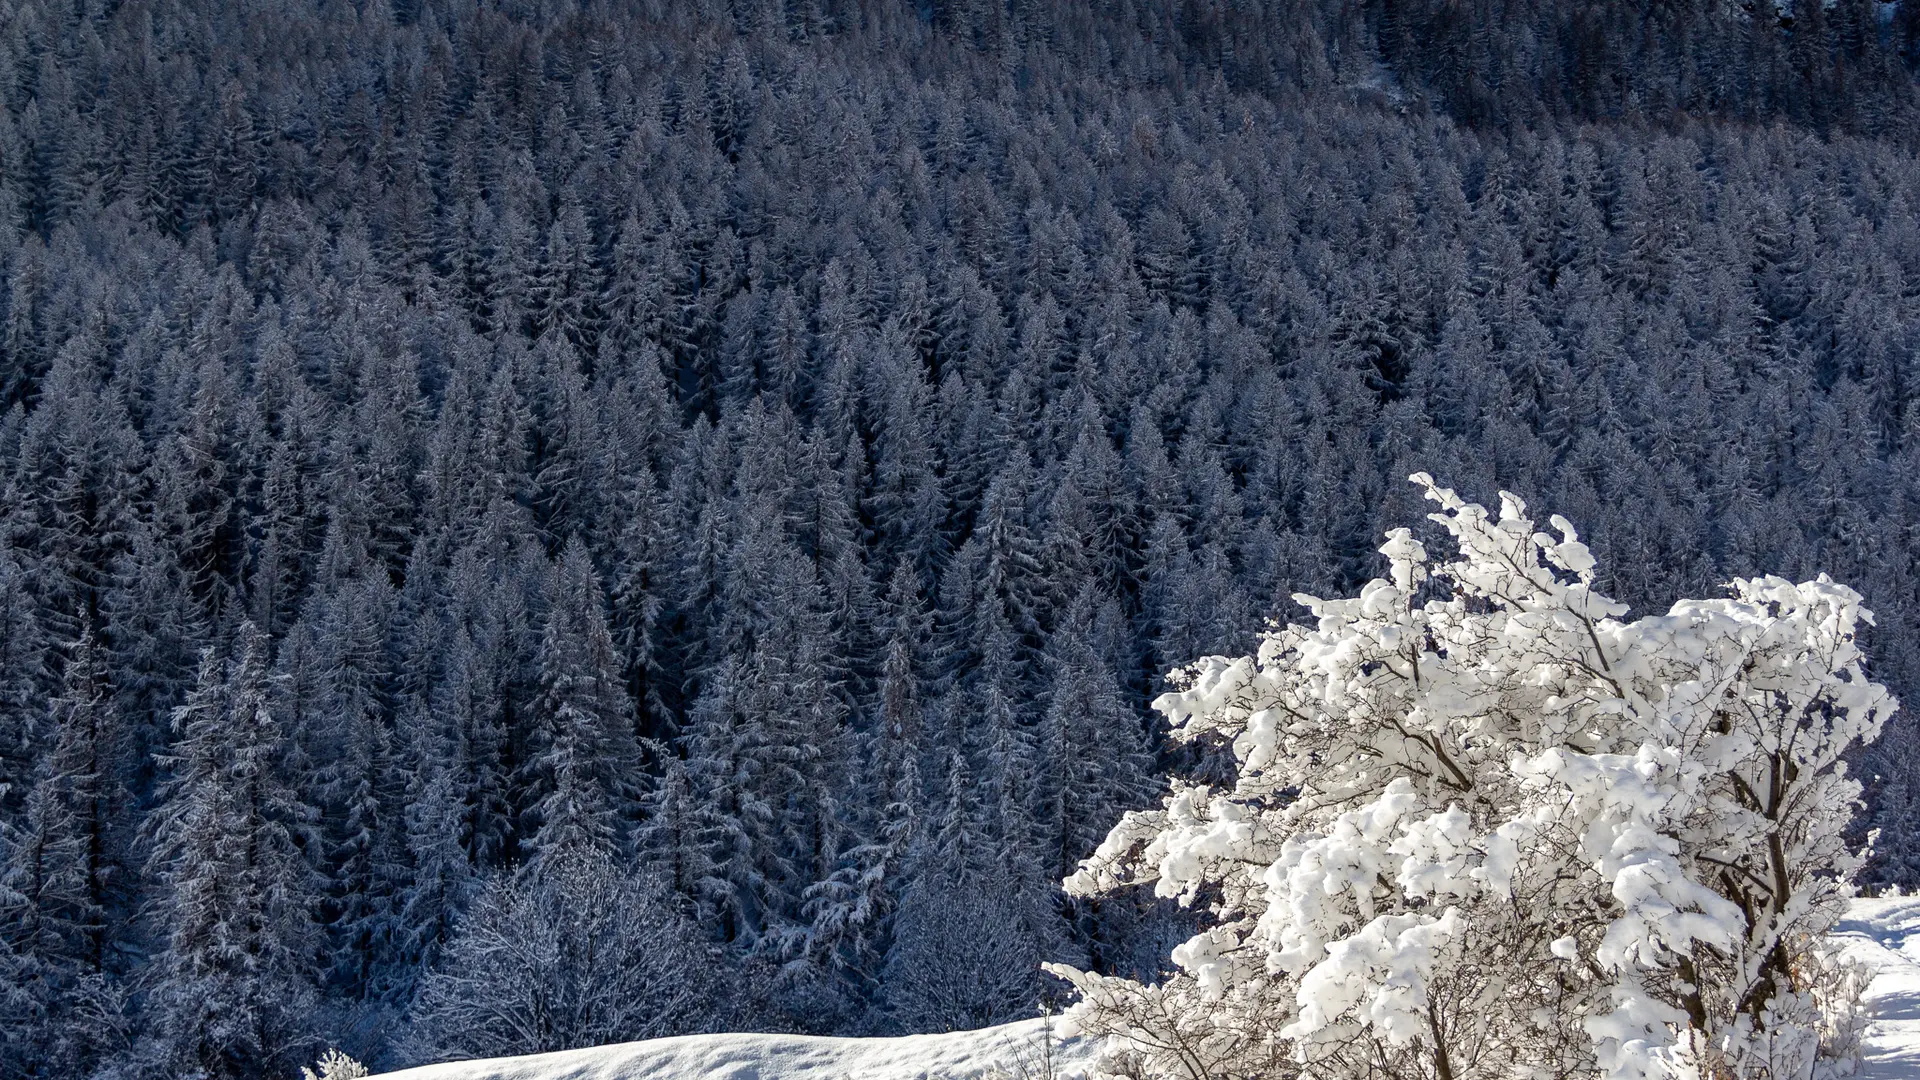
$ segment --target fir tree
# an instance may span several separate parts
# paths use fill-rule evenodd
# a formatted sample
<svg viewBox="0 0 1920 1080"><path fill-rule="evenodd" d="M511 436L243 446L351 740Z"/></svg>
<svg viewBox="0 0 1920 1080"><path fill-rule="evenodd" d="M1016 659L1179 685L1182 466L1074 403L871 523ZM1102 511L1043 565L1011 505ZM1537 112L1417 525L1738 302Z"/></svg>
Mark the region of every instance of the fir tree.
<svg viewBox="0 0 1920 1080"><path fill-rule="evenodd" d="M268 642L251 624L243 624L229 657L210 649L204 654L196 687L175 713L176 740L162 759L169 773L149 829L152 847L147 870L155 883L161 951L154 961L150 1008L161 1021L151 1024L152 1054L172 1068L218 1077L245 1077L267 1068L289 1068L311 1051L303 1011L313 1001L313 872L302 846L313 816L281 772L287 740L270 708Z"/></svg>
<svg viewBox="0 0 1920 1080"><path fill-rule="evenodd" d="M554 574L554 592L539 650L540 695L535 705L536 742L521 784L528 806L530 863L536 864L550 852L580 846L614 850L624 847L640 764L631 704L624 692L618 657L604 616L602 592L583 543L571 540Z"/></svg>

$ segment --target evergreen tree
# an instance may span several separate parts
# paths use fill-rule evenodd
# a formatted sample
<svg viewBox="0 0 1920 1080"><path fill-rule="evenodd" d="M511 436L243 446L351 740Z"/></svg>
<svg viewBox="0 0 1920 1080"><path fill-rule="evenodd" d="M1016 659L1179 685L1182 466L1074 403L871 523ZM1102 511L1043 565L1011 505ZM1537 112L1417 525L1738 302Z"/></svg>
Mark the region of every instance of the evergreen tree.
<svg viewBox="0 0 1920 1080"><path fill-rule="evenodd" d="M122 784L128 770L126 733L118 715L103 656L90 626L83 624L82 635L68 651L61 693L53 701L54 742L43 761L43 783L50 783L77 842L78 869L71 873L82 889L71 905L76 938L69 943L83 973L99 974L117 963L112 953L129 914L133 883L129 871L131 796Z"/></svg>
<svg viewBox="0 0 1920 1080"><path fill-rule="evenodd" d="M422 757L414 769L415 783L434 783L437 770L447 770L460 820L454 834L461 839L466 862L478 868L502 867L512 827L504 748L504 701L496 666L498 658L476 642L466 627L456 627L448 650L445 673L427 708L435 722L422 725ZM437 847L447 837L435 836L424 841ZM436 733L434 723L446 726ZM415 850L416 866L422 856Z"/></svg>
<svg viewBox="0 0 1920 1080"><path fill-rule="evenodd" d="M395 914L396 964L391 979L395 998L404 999L412 993L414 975L433 964L475 891L477 872L470 854L472 842L460 767L469 759L461 742L464 731L450 718L429 712L413 717L414 744L404 814L409 874Z"/></svg>
<svg viewBox="0 0 1920 1080"><path fill-rule="evenodd" d="M161 951L153 960L148 1053L169 1068L216 1077L247 1077L265 1069L287 1069L312 1051L304 1012L313 1003L313 872L302 845L313 816L281 771L287 740L270 708L268 641L250 623L241 625L230 656L210 649L203 656L197 685L174 715L177 739L162 759L169 774L148 829Z"/></svg>
<svg viewBox="0 0 1920 1080"><path fill-rule="evenodd" d="M0 654L0 743L0 786L0 805L16 806L32 784L36 751L46 740L45 694L48 645L46 634L37 616L28 577L10 550L0 546Z"/></svg>
<svg viewBox="0 0 1920 1080"><path fill-rule="evenodd" d="M0 967L10 978L9 990L0 1010L9 1022L8 1041L19 1056L10 1071L30 1076L58 1066L53 1050L60 1027L70 1022L64 1001L79 974L90 930L96 933L103 913L90 905L85 838L52 770L47 770L28 794L18 820L9 822L0 840L5 862L0 868L0 914L8 929L0 944Z"/></svg>
<svg viewBox="0 0 1920 1080"><path fill-rule="evenodd" d="M553 575L554 594L539 648L540 695L535 705L535 744L519 786L527 806L529 864L536 865L551 852L580 846L614 850L625 847L640 765L631 704L624 692L618 657L605 619L601 589L583 543L570 541Z"/></svg>
<svg viewBox="0 0 1920 1080"><path fill-rule="evenodd" d="M1067 875L1099 845L1099 822L1115 820L1140 799L1148 785L1143 730L1101 647L1101 637L1112 634L1119 617L1112 604L1088 585L1077 595L1062 616L1061 627L1049 641L1046 659L1050 683L1039 739L1037 786L1044 802L1039 817L1047 845L1043 873Z"/></svg>
<svg viewBox="0 0 1920 1080"><path fill-rule="evenodd" d="M853 835L841 867L806 891L806 909L811 919L807 952L824 955L833 971L853 980L855 992L871 995L876 985L913 850L919 840L923 813L919 760L923 752L923 728L916 670L927 630L918 577L904 561L892 576L886 603L890 623L873 727L865 734L863 759L871 763L858 798L849 801L847 811Z"/></svg>
<svg viewBox="0 0 1920 1080"><path fill-rule="evenodd" d="M979 803L963 754L953 753L947 770L945 802L931 833L916 852L913 877L902 899L885 971L886 996L893 1023L905 1030L962 1030L992 1025L1029 1011L1037 999L1039 946L1018 905L1005 901L1020 885L994 853L982 819L986 809Z"/></svg>
<svg viewBox="0 0 1920 1080"><path fill-rule="evenodd" d="M121 558L104 603L106 648L118 709L131 737L134 772L130 782L137 798L148 797L157 781L154 756L169 744L172 712L190 689L195 656L209 637L204 615L188 594L185 577L170 546L162 543L151 526L137 530L129 550Z"/></svg>
<svg viewBox="0 0 1920 1080"><path fill-rule="evenodd" d="M311 632L318 685L315 704L322 728L308 753L316 755L313 790L321 812L325 870L329 877L326 912L336 943L334 976L350 995L380 994L395 962L396 910L403 899L407 870L402 811L405 794L402 747L395 745L387 638L393 595L382 574L369 581L348 581L316 605L323 614Z"/></svg>

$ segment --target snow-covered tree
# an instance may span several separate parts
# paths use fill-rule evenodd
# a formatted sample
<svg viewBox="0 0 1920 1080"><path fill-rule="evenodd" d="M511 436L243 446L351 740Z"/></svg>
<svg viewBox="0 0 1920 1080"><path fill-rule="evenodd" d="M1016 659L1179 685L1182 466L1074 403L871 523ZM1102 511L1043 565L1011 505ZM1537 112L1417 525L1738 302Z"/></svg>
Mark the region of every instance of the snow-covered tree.
<svg viewBox="0 0 1920 1080"><path fill-rule="evenodd" d="M0 935L16 951L72 973L101 970L109 929L105 921L108 904L118 896L119 838L115 833L115 814L123 794L114 786L121 748L112 702L101 672L95 640L89 626L70 652L61 694L51 704L55 729L18 821L0 821L0 925L7 927Z"/></svg>
<svg viewBox="0 0 1920 1080"><path fill-rule="evenodd" d="M406 865L404 818L405 786L386 690L390 661L384 648L393 597L383 575L369 581L346 583L316 606L324 615L295 629L312 634L320 716L314 777L325 852L321 866L328 879L323 910L338 945L332 978L354 995L385 993L381 984L394 959L397 935L396 909L404 900Z"/></svg>
<svg viewBox="0 0 1920 1080"><path fill-rule="evenodd" d="M1101 599L1090 585L1074 597L1044 656L1052 678L1040 733L1041 831L1045 845L1046 870L1066 873L1099 843L1101 826L1125 807L1142 803L1148 789L1140 723L1101 652L1096 636L1119 620L1116 613L1103 616Z"/></svg>
<svg viewBox="0 0 1920 1080"><path fill-rule="evenodd" d="M300 1067L301 1080L357 1080L368 1075L366 1067L337 1048L331 1048L318 1059L318 1072L306 1066Z"/></svg>
<svg viewBox="0 0 1920 1080"><path fill-rule="evenodd" d="M555 572L553 606L544 627L539 652L540 692L536 707L534 750L521 778L522 798L530 804L526 814L530 862L536 862L549 852L587 843L613 850L626 842L620 817L636 786L640 753L634 737L631 702L624 693L618 654L606 624L601 591L584 544L577 539L570 541Z"/></svg>
<svg viewBox="0 0 1920 1080"><path fill-rule="evenodd" d="M903 893L895 925L895 940L884 971L891 1025L905 1032L969 1030L999 1024L1032 1015L1039 1001L1035 968L1042 953L1029 927L1023 923L1020 906L1006 900L1019 886L1001 866L991 865L976 876L965 876L946 866L923 869Z"/></svg>
<svg viewBox="0 0 1920 1080"><path fill-rule="evenodd" d="M0 1076L38 1076L88 1072L107 1041L93 1038L90 1009L109 989L105 972L122 927L108 920L126 897L124 842L119 827L126 794L117 781L124 768L124 741L90 625L69 650L61 693L51 701L52 738L17 819L0 818L0 979L9 989L0 995L0 1037L15 1042L0 1053L10 1066L0 1066Z"/></svg>
<svg viewBox="0 0 1920 1080"><path fill-rule="evenodd" d="M1231 789L1179 783L1159 809L1129 813L1066 885L1084 896L1151 882L1157 894L1210 908L1214 919L1172 954L1176 972L1154 986L1057 967L1084 994L1075 1016L1153 1076L1476 1077L1542 1076L1783 1078L1827 1075L1850 1051L1846 989L1821 941L1842 910L1860 857L1840 835L1859 802L1842 753L1877 734L1895 702L1867 673L1854 633L1871 618L1855 592L1824 577L1797 584L1773 576L1733 581L1727 599L1678 601L1667 614L1623 621L1627 608L1594 591L1595 560L1564 518L1538 533L1519 498L1504 493L1498 518L1416 473L1458 555L1436 563L1407 528L1388 533L1390 573L1345 600L1297 596L1318 622L1270 630L1255 657L1205 659L1184 669L1156 704L1182 740L1231 746L1239 774Z"/></svg>
<svg viewBox="0 0 1920 1080"><path fill-rule="evenodd" d="M1032 906L1020 880L984 822L994 807L984 806L962 753L950 751L945 800L931 829L913 845L913 877L900 898L892 943L883 972L888 1011L895 1026L904 1031L961 1030L990 1026L1030 1014L1038 999L1037 964L1044 952L1031 923Z"/></svg>
<svg viewBox="0 0 1920 1080"><path fill-rule="evenodd" d="M431 1059L526 1054L696 1031L710 1017L713 1005L712 962L696 928L663 882L635 873L598 847L582 845L551 852L527 873L498 876L479 897L432 970L423 977L413 1007L415 1050Z"/></svg>
<svg viewBox="0 0 1920 1080"><path fill-rule="evenodd" d="M842 865L826 880L808 887L805 907L811 918L808 954L825 954L832 970L868 990L877 980L877 967L902 887L903 873L917 839L922 796L918 764L921 748L921 706L917 696L916 655L927 628L916 575L905 561L894 572L887 601L890 623L874 728L865 741L872 777L849 813L863 839L844 854Z"/></svg>
<svg viewBox="0 0 1920 1080"><path fill-rule="evenodd" d="M154 963L149 1005L157 1019L155 1056L182 1074L214 1078L258 1075L267 1068L291 1068L289 1056L303 1049L303 1012L312 1002L313 873L299 842L313 818L282 773L286 738L269 707L268 642L249 622L242 625L231 659L207 650L197 686L174 714L179 738L162 762L171 772L153 823L149 870L159 888L155 914L162 948Z"/></svg>

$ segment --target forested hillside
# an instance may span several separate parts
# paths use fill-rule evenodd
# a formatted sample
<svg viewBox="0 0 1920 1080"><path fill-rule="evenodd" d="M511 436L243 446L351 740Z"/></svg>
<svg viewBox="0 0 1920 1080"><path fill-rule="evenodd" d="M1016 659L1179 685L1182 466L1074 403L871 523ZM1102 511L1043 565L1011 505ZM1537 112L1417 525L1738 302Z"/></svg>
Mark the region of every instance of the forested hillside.
<svg viewBox="0 0 1920 1080"><path fill-rule="evenodd" d="M1911 700L1920 690L1920 124L1913 88L1920 10L1910 5L1276 0L1272 3L665 3L0 0L0 1036L0 1076L279 1076L330 1040L382 1065L547 1049L711 1027L849 1033L949 1030L1029 1016L1045 992L1042 959L1121 973L1151 970L1183 924L1149 902L1070 900L1057 887L1125 809L1155 800L1167 768L1209 766L1165 746L1145 705L1176 664L1249 646L1263 621L1378 574L1382 527L1420 519L1419 468L1483 501L1504 487L1581 524L1613 595L1645 612L1745 573L1834 574L1878 612L1872 675ZM1903 715L1866 760L1880 879L1920 882L1920 747Z"/></svg>

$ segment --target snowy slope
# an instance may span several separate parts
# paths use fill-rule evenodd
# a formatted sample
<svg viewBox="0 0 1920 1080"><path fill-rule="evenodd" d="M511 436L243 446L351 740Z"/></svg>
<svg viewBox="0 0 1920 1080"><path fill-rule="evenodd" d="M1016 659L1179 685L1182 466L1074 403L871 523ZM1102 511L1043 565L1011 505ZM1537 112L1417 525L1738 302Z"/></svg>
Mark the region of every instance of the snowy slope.
<svg viewBox="0 0 1920 1080"><path fill-rule="evenodd" d="M972 1080L996 1068L1011 1080L1043 1080L1037 1064L1043 1021L1031 1020L978 1031L884 1039L857 1039L748 1034L686 1036L526 1057L446 1063L386 1074L383 1080ZM1864 1080L1920 1080L1920 896L1859 900L1837 929L1852 954L1877 972L1865 995L1873 1023L1865 1042ZM1085 1066L1093 1050L1090 1040L1067 1040L1054 1047L1057 1074L1072 1076Z"/></svg>
<svg viewBox="0 0 1920 1080"><path fill-rule="evenodd" d="M1849 952L1877 971L1866 993L1868 1012L1874 1018L1864 1045L1865 1059L1860 1076L1874 1080L1920 1080L1920 896L1857 900L1850 915L1837 927L1837 933L1849 940Z"/></svg>
<svg viewBox="0 0 1920 1080"><path fill-rule="evenodd" d="M749 1034L685 1036L524 1057L445 1063L384 1074L380 1080L970 1080L997 1068L1011 1080L1042 1080L1044 1073L1038 1066L1044 1021L1032 1020L974 1031L949 1034L865 1039ZM1084 1064L1092 1048L1087 1040L1070 1040L1054 1046L1057 1075L1072 1075Z"/></svg>

